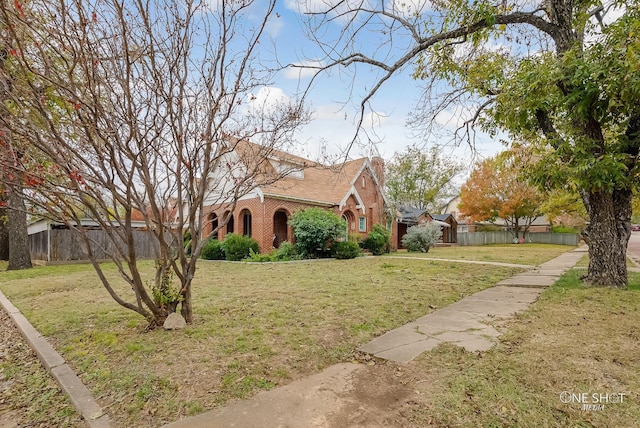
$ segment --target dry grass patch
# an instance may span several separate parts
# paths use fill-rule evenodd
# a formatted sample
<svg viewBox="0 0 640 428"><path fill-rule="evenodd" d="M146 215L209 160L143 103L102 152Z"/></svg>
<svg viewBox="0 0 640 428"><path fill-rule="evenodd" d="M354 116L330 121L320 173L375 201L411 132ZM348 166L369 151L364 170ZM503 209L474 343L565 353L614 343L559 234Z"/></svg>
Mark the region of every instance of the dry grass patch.
<svg viewBox="0 0 640 428"><path fill-rule="evenodd" d="M116 305L101 287L89 266L75 265L37 268L30 271L0 273L0 287L13 302L70 362L119 426L155 426L241 398L320 370L333 363L351 360L358 346L387 331L489 286L521 270L433 261L380 258L360 258L347 261L330 260L271 264L202 262L194 283L195 323L180 332L157 331L142 334L146 321ZM107 274L116 279L115 269L107 266ZM151 275L151 262L144 266L146 275Z"/></svg>
<svg viewBox="0 0 640 428"><path fill-rule="evenodd" d="M395 253L391 253L390 256L405 256L422 258L467 260L510 263L535 266L551 259L565 252L575 248L563 245L545 244L495 244L497 245L475 246L461 246L439 247L431 248L428 253L417 253L401 250Z"/></svg>
<svg viewBox="0 0 640 428"><path fill-rule="evenodd" d="M0 309L0 427L48 427L53 426L62 428L85 427L84 423L74 409L70 402L60 389L53 379L39 362L35 353L24 340L8 315L4 310Z"/></svg>
<svg viewBox="0 0 640 428"><path fill-rule="evenodd" d="M499 427L633 427L640 418L640 356L637 351L640 338L639 318L640 308L640 275L631 273L629 289L583 288L578 278L585 271L573 270L566 274L557 284L545 291L534 305L511 323L499 346L486 353L469 354L454 346L444 346L422 356L417 367L435 380L423 392L425 405L413 409L413 418L417 426L467 427L472 426ZM594 404L592 395L625 393L622 403L603 403L604 409L584 411L582 403L562 401L560 397L565 390L570 394L588 393L588 404ZM572 401L565 393L563 401ZM613 401L620 397L611 395Z"/></svg>

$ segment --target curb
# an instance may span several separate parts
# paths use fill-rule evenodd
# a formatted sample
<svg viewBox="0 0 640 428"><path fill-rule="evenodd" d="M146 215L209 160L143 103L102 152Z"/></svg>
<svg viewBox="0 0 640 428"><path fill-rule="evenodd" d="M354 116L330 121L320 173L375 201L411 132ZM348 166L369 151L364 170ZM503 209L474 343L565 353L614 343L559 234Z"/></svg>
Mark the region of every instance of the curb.
<svg viewBox="0 0 640 428"><path fill-rule="evenodd" d="M110 428L111 424L108 416L103 413L102 409L93 398L90 392L60 354L50 344L30 323L18 309L4 295L0 290L0 304L11 318L21 334L35 352L45 368L54 378L62 390L69 398L75 408L90 428Z"/></svg>

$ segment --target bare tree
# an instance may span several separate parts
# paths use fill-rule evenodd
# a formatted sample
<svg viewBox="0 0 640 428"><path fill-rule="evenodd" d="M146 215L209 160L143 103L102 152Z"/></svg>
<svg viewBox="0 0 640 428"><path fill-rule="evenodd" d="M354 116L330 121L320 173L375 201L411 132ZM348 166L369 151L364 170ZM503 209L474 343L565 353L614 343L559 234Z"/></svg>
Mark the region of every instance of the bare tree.
<svg viewBox="0 0 640 428"><path fill-rule="evenodd" d="M119 304L144 316L152 326L161 325L168 314L179 309L188 323L192 320L191 285L203 240L204 204L227 204L231 212L238 198L265 182L280 178L263 174L261 166L273 151L290 142L291 133L308 116L296 100L256 106L254 93L268 85L272 76L258 47L274 14L275 1L201 2L98 0L33 0L26 4L2 2L1 11L6 26L3 36L11 53L7 70L14 81L21 81L2 108L2 123L25 152L20 164L2 166L29 174L34 185L27 190L29 201L41 214L78 231L94 267L104 287ZM108 280L98 261L100 251L82 223L88 217L105 230L110 242L108 254L133 293L126 294ZM148 287L139 266L135 243L135 215L141 217L157 248L155 278ZM249 162L239 162L232 156L239 141L245 140L256 143ZM226 218L211 233L225 226ZM192 238L183 246L187 232Z"/></svg>
<svg viewBox="0 0 640 428"><path fill-rule="evenodd" d="M481 126L491 132L506 130L516 139L531 142L541 154L540 171L531 171L542 187L578 188L590 219L584 236L589 243L590 262L586 282L596 285L624 286L627 282L626 251L630 234L631 196L640 183L635 173L640 149L640 84L637 77L639 13L638 1L539 0L421 1L324 0L300 2L302 11L308 15L309 35L322 49L321 57L311 58L320 72L339 67L368 67L378 73L376 80L361 99L360 129L370 102L385 82L405 68L412 67L414 78L424 81L424 94L414 120L432 125L439 112L456 107L468 112L456 134L457 138L472 142L475 126Z"/></svg>

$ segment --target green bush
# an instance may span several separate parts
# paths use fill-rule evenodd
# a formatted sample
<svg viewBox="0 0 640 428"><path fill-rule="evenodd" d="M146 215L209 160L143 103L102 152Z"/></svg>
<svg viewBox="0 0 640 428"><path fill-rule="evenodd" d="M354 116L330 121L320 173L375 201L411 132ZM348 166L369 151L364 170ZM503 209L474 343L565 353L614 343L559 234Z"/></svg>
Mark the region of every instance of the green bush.
<svg viewBox="0 0 640 428"><path fill-rule="evenodd" d="M282 261L297 260L302 258L298 253L297 249L295 245L286 241L281 243L279 248L274 251L274 261Z"/></svg>
<svg viewBox="0 0 640 428"><path fill-rule="evenodd" d="M226 235L224 242L225 258L229 261L239 261L249 257L252 249L254 253L259 253L259 247L257 241L256 241L250 237L234 233Z"/></svg>
<svg viewBox="0 0 640 428"><path fill-rule="evenodd" d="M335 242L332 247L332 252L336 259L352 259L356 257L360 254L360 246L356 242L350 241L343 241L341 242Z"/></svg>
<svg viewBox="0 0 640 428"><path fill-rule="evenodd" d="M430 247L437 243L442 235L441 226L432 222L428 222L420 225L413 226L407 229L407 233L403 236L401 242L410 252L428 252Z"/></svg>
<svg viewBox="0 0 640 428"><path fill-rule="evenodd" d="M391 232L379 224L375 224L372 229L368 236L362 243L362 247L371 251L375 255L380 255L390 252L390 246Z"/></svg>
<svg viewBox="0 0 640 428"><path fill-rule="evenodd" d="M276 261L273 259L275 254L274 252L267 254L262 254L255 252L251 249L250 248L250 253L246 261L255 262L267 262Z"/></svg>
<svg viewBox="0 0 640 428"><path fill-rule="evenodd" d="M225 252L224 244L218 240L210 239L205 244L202 249L201 254L201 258L208 260L225 260L226 257Z"/></svg>
<svg viewBox="0 0 640 428"><path fill-rule="evenodd" d="M309 257L324 255L333 242L339 238L344 236L346 229L346 223L339 216L332 212L321 208L314 207L293 213L288 223L293 227L297 247L300 254Z"/></svg>
<svg viewBox="0 0 640 428"><path fill-rule="evenodd" d="M283 261L298 260L302 258L297 252L296 246L286 241L281 244L280 248L272 250L269 254L261 254L257 253L252 250L251 249L250 254L247 260L251 262L276 262Z"/></svg>

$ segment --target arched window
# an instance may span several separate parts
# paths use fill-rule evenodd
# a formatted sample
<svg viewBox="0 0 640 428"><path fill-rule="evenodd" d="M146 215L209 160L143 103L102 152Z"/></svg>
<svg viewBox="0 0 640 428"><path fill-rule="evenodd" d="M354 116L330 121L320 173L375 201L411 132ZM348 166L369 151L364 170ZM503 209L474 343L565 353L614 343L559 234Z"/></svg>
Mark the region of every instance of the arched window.
<svg viewBox="0 0 640 428"><path fill-rule="evenodd" d="M213 232L212 238L217 240L218 238L218 231L216 230L219 226L218 218L217 214L213 213L210 213L208 217L208 222L211 226L211 232Z"/></svg>
<svg viewBox="0 0 640 428"><path fill-rule="evenodd" d="M273 228L274 232L273 241L273 248L279 248L282 242L288 241L288 216L286 211L282 210L279 210L275 212L273 219Z"/></svg>
<svg viewBox="0 0 640 428"><path fill-rule="evenodd" d="M247 209L243 209L240 214L240 218L242 219L242 235L247 236L251 237L252 235L252 217L251 212Z"/></svg>
<svg viewBox="0 0 640 428"><path fill-rule="evenodd" d="M234 233L234 218L232 214L228 210L224 215L225 220L228 216L227 228L226 226L226 232L227 234Z"/></svg>
<svg viewBox="0 0 640 428"><path fill-rule="evenodd" d="M350 233L355 231L355 217L351 211L345 211L342 216L342 219L345 220L346 224L346 237L348 238L349 233Z"/></svg>

